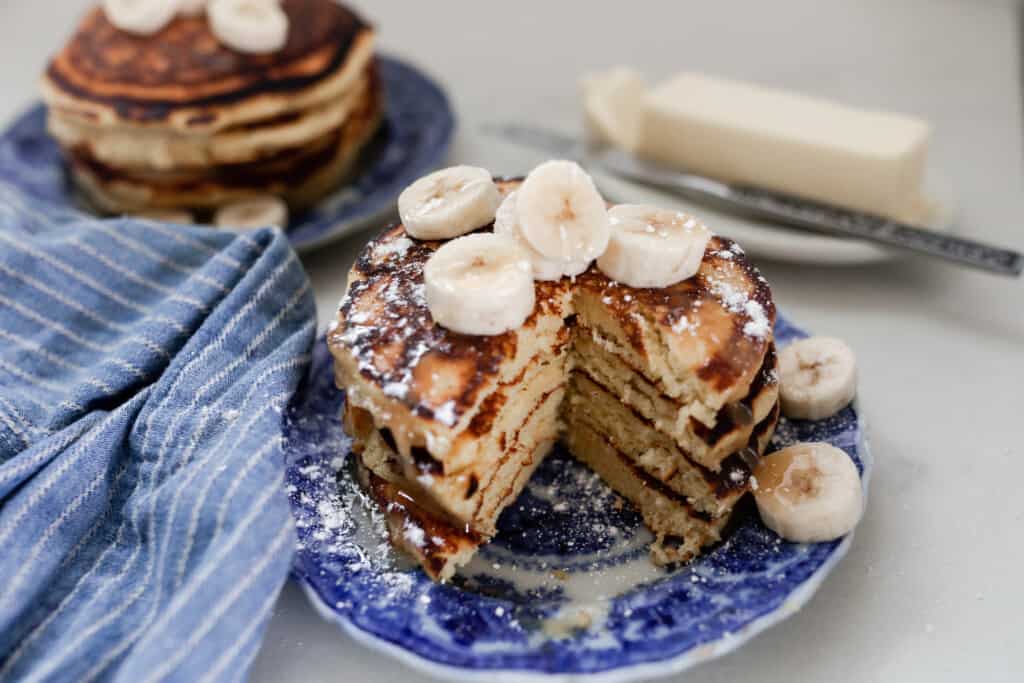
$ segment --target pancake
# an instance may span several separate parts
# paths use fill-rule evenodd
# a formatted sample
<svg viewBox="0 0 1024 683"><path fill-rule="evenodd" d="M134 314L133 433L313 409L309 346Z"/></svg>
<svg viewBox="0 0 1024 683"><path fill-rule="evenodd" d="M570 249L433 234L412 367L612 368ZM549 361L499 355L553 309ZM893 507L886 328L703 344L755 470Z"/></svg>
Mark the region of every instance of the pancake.
<svg viewBox="0 0 1024 683"><path fill-rule="evenodd" d="M62 51L50 62L43 81L44 97L53 109L90 125L146 127L206 135L219 130L324 104L351 87L372 59L373 31L360 17L334 0L282 0L281 5L289 20L288 40L281 50L268 54L243 54L222 45L213 34L204 15L179 16L154 36L138 36L120 30L110 24L101 8L92 9Z"/></svg>
<svg viewBox="0 0 1024 683"><path fill-rule="evenodd" d="M156 208L213 209L226 203L260 194L271 194L282 197L294 209L300 210L310 206L344 182L354 170L362 152L372 139L380 124L383 104L378 80L374 77L367 94L339 127L303 146L279 150L257 162L218 165L203 169L180 168L169 171L123 168L107 164L93 157L88 147L77 147L69 150L67 156L72 177L88 202L101 211L113 213L132 212Z"/></svg>
<svg viewBox="0 0 1024 683"><path fill-rule="evenodd" d="M768 286L735 243L721 236L711 239L697 276L663 289L635 289L611 281L593 266L575 279L536 283L536 309L520 328L495 336L465 336L433 324L423 293L423 267L440 242L412 240L398 224L370 243L351 270L349 289L327 340L335 359L336 384L347 391L345 425L354 440L360 468L388 484L373 493L384 506L392 505L392 535L435 579L448 579L472 554L472 549L493 536L500 511L517 497L543 456L559 440L636 506L655 535L651 559L662 564L688 560L721 537L739 500L749 489L750 472L771 438L778 415L776 361L771 331L775 313ZM433 544L415 530L418 518L429 518L435 537L447 527L459 542ZM499 183L505 195L518 185L514 180Z"/></svg>
<svg viewBox="0 0 1024 683"><path fill-rule="evenodd" d="M206 211L233 201L269 194L283 198L295 212L307 208L346 180L382 119L383 95L373 51L374 31L357 14L332 0L282 0L282 7L290 22L285 47L270 54L242 54L219 43L205 16L178 16L153 36L136 36L113 27L99 7L88 13L72 38L48 66L41 89L48 106L48 129L65 151L73 181L89 204L106 213L131 213L172 209Z"/></svg>

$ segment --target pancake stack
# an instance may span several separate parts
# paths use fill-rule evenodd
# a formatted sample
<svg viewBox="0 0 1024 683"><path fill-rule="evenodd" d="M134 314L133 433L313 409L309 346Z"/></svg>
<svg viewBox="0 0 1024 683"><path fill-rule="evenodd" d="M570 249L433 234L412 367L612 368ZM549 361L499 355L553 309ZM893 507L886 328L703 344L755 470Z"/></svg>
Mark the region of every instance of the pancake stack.
<svg viewBox="0 0 1024 683"><path fill-rule="evenodd" d="M153 36L137 36L114 27L99 7L89 12L65 48L50 62L41 87L49 109L48 128L65 150L72 179L94 208L113 213L138 213L173 209L209 210L234 201L267 194L283 197L294 210L309 206L344 181L378 127L382 111L381 88L373 55L374 31L358 15L332 0L281 0L289 23L285 46L269 54L246 54L218 42L205 15L180 15Z"/></svg>
<svg viewBox="0 0 1024 683"><path fill-rule="evenodd" d="M392 542L416 558L434 579L446 580L495 534L497 517L518 495L544 457L559 440L639 510L655 537L650 556L659 565L686 561L720 539L739 499L749 490L750 473L772 436L778 415L778 389L772 328L775 312L768 286L734 243L722 237L711 238L696 276L663 288L633 288L612 281L593 265L578 277L535 282L535 308L522 326L497 336L461 335L434 323L424 298L424 265L443 242L412 240L398 224L369 244L352 269L350 284L327 342L335 359L336 384L347 391L344 425L354 439L357 474L387 516ZM498 183L504 196L519 186L517 180Z"/></svg>

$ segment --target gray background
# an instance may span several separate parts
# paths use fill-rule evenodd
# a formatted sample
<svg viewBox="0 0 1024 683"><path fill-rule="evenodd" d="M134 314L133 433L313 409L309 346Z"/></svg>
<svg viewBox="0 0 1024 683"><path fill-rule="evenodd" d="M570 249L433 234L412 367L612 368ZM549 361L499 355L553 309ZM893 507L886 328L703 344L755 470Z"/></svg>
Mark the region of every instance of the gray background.
<svg viewBox="0 0 1024 683"><path fill-rule="evenodd" d="M815 331L845 338L859 353L861 393L877 464L869 507L849 555L804 610L727 657L677 677L692 681L902 681L1021 680L1024 668L1024 287L1020 283L916 261L903 260L877 266L826 268L760 262L780 306L789 316ZM654 79L685 68L779 85L872 107L904 111L926 117L936 125L931 165L952 183L962 232L1024 250L1024 174L1022 170L1021 26L1016 3L942 0L833 2L619 2L598 10L597 3L521 0L515 3L363 1L357 4L379 27L382 49L418 63L447 87L461 121L451 159L483 165L500 174L524 172L541 157L480 138L475 131L481 122L498 119L536 121L571 131L578 127L577 76L583 70L619 63L633 64ZM254 681L369 681L420 680L402 666L359 646L315 615L294 585L284 591L251 676ZM34 99L37 74L74 24L87 0L1 0L0 9L0 119L6 120ZM353 256L368 235L361 233L303 258L316 288L322 326L331 316Z"/></svg>

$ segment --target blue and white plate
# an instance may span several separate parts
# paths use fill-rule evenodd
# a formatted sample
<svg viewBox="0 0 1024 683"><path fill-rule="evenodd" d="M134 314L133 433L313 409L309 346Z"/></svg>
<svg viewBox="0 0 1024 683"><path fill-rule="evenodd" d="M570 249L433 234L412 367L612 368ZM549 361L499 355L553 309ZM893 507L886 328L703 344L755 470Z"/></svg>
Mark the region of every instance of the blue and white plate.
<svg viewBox="0 0 1024 683"><path fill-rule="evenodd" d="M436 83L414 67L391 57L380 56L379 65L386 101L385 117L380 131L368 148L354 179L308 212L294 217L287 231L293 245L300 250L310 249L384 219L393 211L396 197L412 181L442 164L448 151L455 125L454 115L444 93ZM33 197L60 205L84 210L74 193L66 174L59 147L46 131L44 107L40 103L21 115L0 137L0 177Z"/></svg>
<svg viewBox="0 0 1024 683"><path fill-rule="evenodd" d="M287 432L287 484L298 528L299 548L292 571L318 610L357 640L417 668L449 680L494 680L586 676L587 680L624 681L669 674L726 653L803 606L848 549L852 538L811 545L787 543L762 525L755 513L747 515L721 545L687 566L670 571L652 566L646 553L651 537L632 508L614 504L615 494L589 470L558 450L549 457L499 522L499 534L451 584L437 585L393 552L386 539L383 520L352 480L346 463L350 444L337 418L344 399L334 387L329 355L322 340L317 347L310 380L292 409ZM866 490L871 464L857 411L851 406L832 418L817 422L781 421L774 442L778 447L797 441L827 441L842 449L857 463ZM781 317L775 330L780 347L805 334Z"/></svg>

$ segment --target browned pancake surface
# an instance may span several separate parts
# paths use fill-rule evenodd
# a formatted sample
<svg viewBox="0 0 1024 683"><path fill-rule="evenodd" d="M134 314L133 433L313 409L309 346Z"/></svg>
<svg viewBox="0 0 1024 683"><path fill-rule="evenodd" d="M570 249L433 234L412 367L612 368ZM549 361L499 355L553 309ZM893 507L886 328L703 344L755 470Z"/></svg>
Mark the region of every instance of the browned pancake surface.
<svg viewBox="0 0 1024 683"><path fill-rule="evenodd" d="M333 0L281 0L290 21L286 46L275 53L257 55L240 53L222 45L213 34L205 17L180 16L154 36L138 36L119 30L110 23L101 9L91 10L71 40L49 65L47 74L53 83L72 96L112 106L125 119L147 122L162 120L177 108L233 103L262 93L298 90L318 81L342 65L354 42L370 28L359 16Z"/></svg>
<svg viewBox="0 0 1024 683"><path fill-rule="evenodd" d="M498 376L503 360L515 356L516 336L513 332L490 336L459 334L434 323L423 296L423 266L441 242L412 240L403 257L374 261L374 248L405 237L404 229L399 225L386 230L364 250L354 266L355 279L339 312L342 323L333 336L350 348L354 356L364 360L359 368L364 377L381 385L395 384L409 387L402 399L417 416L433 418L431 405L449 404L455 417L461 415L476 403L480 389ZM554 292L567 286L567 282L537 282L537 307L522 327L533 327L539 315L550 313L549 302ZM436 380L443 376L447 382L442 386Z"/></svg>

